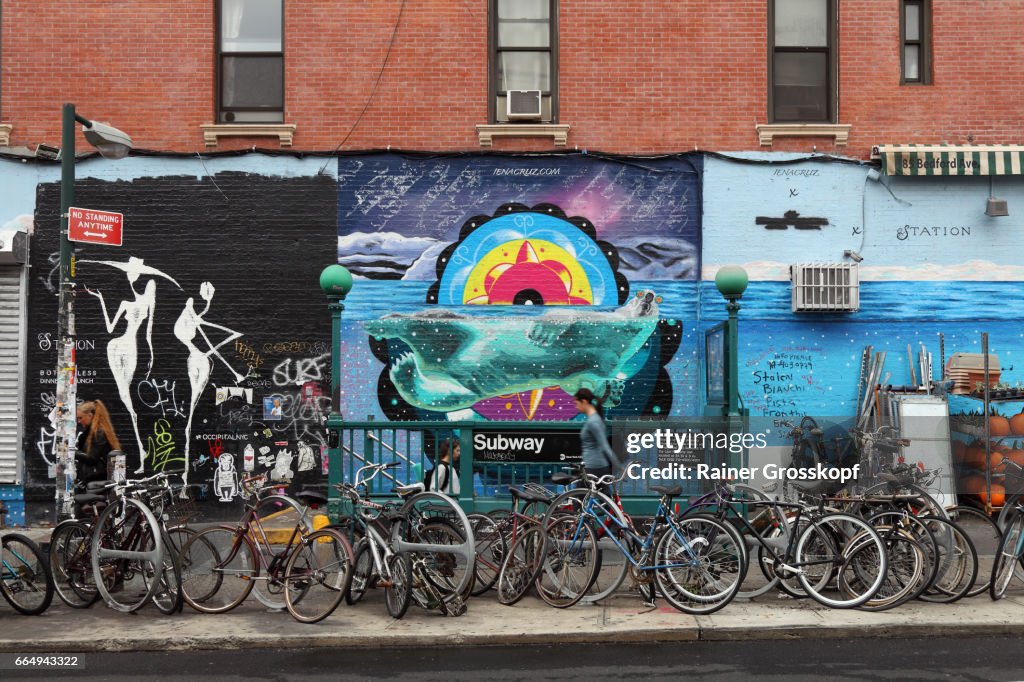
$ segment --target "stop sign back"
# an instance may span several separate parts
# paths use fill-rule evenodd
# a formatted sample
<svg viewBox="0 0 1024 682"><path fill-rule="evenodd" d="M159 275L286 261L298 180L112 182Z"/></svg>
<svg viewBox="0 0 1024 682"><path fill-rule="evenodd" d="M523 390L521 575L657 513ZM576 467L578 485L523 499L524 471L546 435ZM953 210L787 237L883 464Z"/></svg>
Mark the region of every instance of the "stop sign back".
<svg viewBox="0 0 1024 682"><path fill-rule="evenodd" d="M68 239L73 241L114 246L122 246L123 214L99 210L70 207L68 211Z"/></svg>

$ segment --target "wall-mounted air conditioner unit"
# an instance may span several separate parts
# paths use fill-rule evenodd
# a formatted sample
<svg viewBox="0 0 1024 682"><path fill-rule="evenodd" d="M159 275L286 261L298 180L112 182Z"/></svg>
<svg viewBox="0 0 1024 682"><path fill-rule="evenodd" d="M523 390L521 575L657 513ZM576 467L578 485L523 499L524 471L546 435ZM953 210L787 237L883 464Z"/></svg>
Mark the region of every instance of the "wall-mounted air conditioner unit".
<svg viewBox="0 0 1024 682"><path fill-rule="evenodd" d="M509 120L540 120L542 115L542 95L540 90L508 90L506 94L506 115Z"/></svg>
<svg viewBox="0 0 1024 682"><path fill-rule="evenodd" d="M28 260L28 247L29 237L25 232L19 231L9 230L0 232L0 264L7 265L13 264L18 265L25 264Z"/></svg>
<svg viewBox="0 0 1024 682"><path fill-rule="evenodd" d="M814 263L791 265L792 295L792 312L855 312L859 310L859 271L857 263Z"/></svg>

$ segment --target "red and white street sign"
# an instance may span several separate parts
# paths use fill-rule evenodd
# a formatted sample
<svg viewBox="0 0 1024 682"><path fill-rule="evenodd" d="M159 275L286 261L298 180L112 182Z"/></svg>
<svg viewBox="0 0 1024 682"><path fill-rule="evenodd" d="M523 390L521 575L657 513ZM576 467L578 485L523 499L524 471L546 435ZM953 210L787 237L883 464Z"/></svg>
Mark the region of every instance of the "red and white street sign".
<svg viewBox="0 0 1024 682"><path fill-rule="evenodd" d="M123 214L119 213L97 210L71 207L68 212L68 239L73 241L114 246L122 246Z"/></svg>

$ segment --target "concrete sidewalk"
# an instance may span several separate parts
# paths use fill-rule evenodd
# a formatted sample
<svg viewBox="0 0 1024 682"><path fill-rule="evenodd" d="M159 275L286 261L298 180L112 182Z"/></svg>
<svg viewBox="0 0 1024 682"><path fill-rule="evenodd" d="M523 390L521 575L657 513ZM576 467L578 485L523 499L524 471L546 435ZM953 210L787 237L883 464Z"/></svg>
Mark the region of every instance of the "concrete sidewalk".
<svg viewBox="0 0 1024 682"><path fill-rule="evenodd" d="M994 603L987 593L949 605L912 602L882 613L827 609L808 599L795 600L772 593L753 601L736 600L712 616L693 616L679 612L660 599L655 608L646 607L635 594L622 592L599 605L580 605L562 610L552 608L531 594L512 608L499 604L493 591L470 600L466 615L449 619L435 611L427 612L413 604L402 621L390 618L386 613L382 590L372 588L357 606L341 605L334 614L315 626L297 623L286 611L270 612L251 595L241 607L229 613L217 615L199 614L186 605L181 615L165 616L149 605L134 614L119 614L99 603L86 610L70 609L55 596L49 611L37 617L21 616L0 599L0 652L49 652L196 650L295 647L412 647L445 645L504 645L564 642L681 641L864 637L908 637L953 635L1024 634L1024 586L1016 582L1005 599ZM51 528L5 530L25 534L42 544L48 542Z"/></svg>
<svg viewBox="0 0 1024 682"><path fill-rule="evenodd" d="M714 615L697 617L678 612L661 601L656 608L645 607L635 595L619 594L601 605L555 610L531 595L512 608L498 604L493 592L470 601L467 614L452 619L412 606L403 620L394 620L386 614L382 590L371 590L357 606L344 605L318 625L296 623L287 612L269 612L252 597L234 612L218 615L198 614L186 606L181 615L165 616L149 605L135 614L120 614L98 604L87 610L70 609L57 599L47 612L37 617L20 616L4 603L0 608L0 651L54 653L101 651L143 651L321 647L417 647L445 645L504 645L572 642L672 641L927 636L1024 633L1024 589L1016 588L1008 598L994 603L986 594L950 605L911 603L883 613L828 610L808 600L781 599L771 594L754 601L735 601Z"/></svg>

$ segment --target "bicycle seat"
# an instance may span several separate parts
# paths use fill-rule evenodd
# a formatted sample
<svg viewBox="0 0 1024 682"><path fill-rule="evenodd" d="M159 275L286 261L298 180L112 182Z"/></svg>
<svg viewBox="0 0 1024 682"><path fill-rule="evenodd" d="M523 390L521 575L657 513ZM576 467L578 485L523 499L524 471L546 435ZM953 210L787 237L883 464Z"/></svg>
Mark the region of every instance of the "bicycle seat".
<svg viewBox="0 0 1024 682"><path fill-rule="evenodd" d="M93 493L103 490L112 484L114 481L104 480L102 481L93 481L86 483L86 489L89 494Z"/></svg>
<svg viewBox="0 0 1024 682"><path fill-rule="evenodd" d="M89 493L85 494L77 494L73 497L76 504L83 505L106 501L106 496L100 494Z"/></svg>
<svg viewBox="0 0 1024 682"><path fill-rule="evenodd" d="M553 484L560 485L566 485L576 480L576 477L570 474L563 472L556 472L551 475L550 480Z"/></svg>
<svg viewBox="0 0 1024 682"><path fill-rule="evenodd" d="M517 486L510 486L509 490L511 495L515 498L527 502L546 502L550 500L550 497L534 492L520 488Z"/></svg>
<svg viewBox="0 0 1024 682"><path fill-rule="evenodd" d="M649 486L649 490L664 496L670 497L674 497L678 495L682 492L682 486L678 484L670 486L653 485Z"/></svg>
<svg viewBox="0 0 1024 682"><path fill-rule="evenodd" d="M393 488L393 492L397 493L400 497L406 497L425 491L425 485L421 482L414 483L403 485L397 485Z"/></svg>
<svg viewBox="0 0 1024 682"><path fill-rule="evenodd" d="M326 505L328 501L326 496L318 492L314 491L305 490L298 493L295 498L307 505Z"/></svg>

